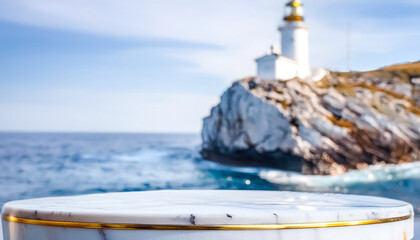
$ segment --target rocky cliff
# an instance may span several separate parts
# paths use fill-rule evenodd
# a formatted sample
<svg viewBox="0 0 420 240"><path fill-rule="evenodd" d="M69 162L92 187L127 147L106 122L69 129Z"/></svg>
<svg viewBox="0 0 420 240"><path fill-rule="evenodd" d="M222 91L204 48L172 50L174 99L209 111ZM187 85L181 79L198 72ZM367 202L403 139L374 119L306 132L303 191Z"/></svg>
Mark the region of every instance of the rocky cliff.
<svg viewBox="0 0 420 240"><path fill-rule="evenodd" d="M219 104L211 110L210 116L204 119L202 134L203 143L202 154L205 159L232 164L271 167L301 172L305 174L318 174L322 175L341 174L352 169L361 169L374 164L396 164L420 160L420 62L391 66L376 71L343 73L330 71L319 81L305 81L298 79L286 81L266 81L254 78L243 79L234 83L223 95Z"/></svg>

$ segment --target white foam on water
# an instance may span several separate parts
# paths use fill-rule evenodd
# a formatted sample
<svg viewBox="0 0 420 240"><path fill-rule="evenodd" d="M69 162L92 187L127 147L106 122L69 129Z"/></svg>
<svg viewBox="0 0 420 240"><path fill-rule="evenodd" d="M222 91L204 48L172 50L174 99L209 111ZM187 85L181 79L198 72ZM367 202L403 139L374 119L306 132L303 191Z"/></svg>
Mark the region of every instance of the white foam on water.
<svg viewBox="0 0 420 240"><path fill-rule="evenodd" d="M350 171L342 175L328 176L321 176L303 175L299 173L275 170L264 170L260 171L259 176L264 179L272 183L284 185L295 185L304 186L309 188L328 189L332 186L347 186L357 184L361 184L383 182L394 180L409 179L411 178L420 179L420 162L414 162L416 163L411 163L396 165L382 165L372 166L362 170L358 170Z"/></svg>
<svg viewBox="0 0 420 240"><path fill-rule="evenodd" d="M112 160L118 161L139 162L143 162L158 161L169 155L170 153L169 151L157 149L142 149L142 150L129 154L121 154L112 156Z"/></svg>

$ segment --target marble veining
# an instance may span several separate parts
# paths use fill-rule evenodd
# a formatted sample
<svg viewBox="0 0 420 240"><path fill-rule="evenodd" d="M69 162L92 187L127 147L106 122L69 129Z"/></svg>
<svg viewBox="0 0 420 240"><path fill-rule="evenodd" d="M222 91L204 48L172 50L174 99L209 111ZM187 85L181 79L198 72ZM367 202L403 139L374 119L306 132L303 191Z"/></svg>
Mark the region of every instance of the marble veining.
<svg viewBox="0 0 420 240"><path fill-rule="evenodd" d="M191 226L210 225L288 224L293 223L311 223L392 218L413 215L413 210L410 204L400 201L374 197L347 195L302 193L258 191L152 191L144 192L101 194L67 197L46 198L16 201L4 204L2 215L29 219L55 221L91 223L106 223L162 225L187 225ZM40 239L63 240L85 239L92 240L116 240L133 239L164 240L191 240L195 239L210 240L216 239L225 240L262 239L293 240L348 240L352 239L365 240L408 240L413 238L413 218L401 221L378 224L341 227L333 227L313 229L212 231L204 230L180 231L93 229L71 228L27 224L2 220L4 240L36 240Z"/></svg>
<svg viewBox="0 0 420 240"><path fill-rule="evenodd" d="M268 224L322 222L360 220L388 218L406 216L414 213L410 204L400 201L374 197L348 195L258 191L151 191L149 192L142 192L99 194L79 196L35 199L9 202L3 206L3 215L25 218L58 221L93 222L114 223L149 224L158 224L181 225L188 224L199 225L236 224Z"/></svg>
<svg viewBox="0 0 420 240"><path fill-rule="evenodd" d="M50 227L35 225L29 225L3 221L4 235L4 240L38 240L42 239L55 240L73 240L77 239L90 240L129 240L136 239L159 240L212 240L216 239L221 240L242 240L246 239L255 240L335 240L339 239L344 240L410 240L413 236L413 220L410 220L392 223L371 225L346 227L292 230L264 231L159 231L125 230L93 229L85 229Z"/></svg>

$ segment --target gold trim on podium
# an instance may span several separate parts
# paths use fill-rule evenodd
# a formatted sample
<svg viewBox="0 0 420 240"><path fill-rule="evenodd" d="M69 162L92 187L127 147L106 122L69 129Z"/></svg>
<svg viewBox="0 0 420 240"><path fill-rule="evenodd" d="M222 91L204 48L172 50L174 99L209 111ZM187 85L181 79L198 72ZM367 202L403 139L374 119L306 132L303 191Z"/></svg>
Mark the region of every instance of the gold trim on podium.
<svg viewBox="0 0 420 240"><path fill-rule="evenodd" d="M341 227L367 225L389 223L407 220L415 216L412 215L406 215L408 216L381 219L363 220L342 221L334 222L304 223L276 224L239 225L150 225L144 224L96 223L74 222L55 221L32 219L21 218L3 215L2 218L7 221L17 223L36 225L55 227L90 229L102 229L125 230L177 230L190 231L205 230L209 231L214 230L270 230L297 229L307 229L322 228Z"/></svg>

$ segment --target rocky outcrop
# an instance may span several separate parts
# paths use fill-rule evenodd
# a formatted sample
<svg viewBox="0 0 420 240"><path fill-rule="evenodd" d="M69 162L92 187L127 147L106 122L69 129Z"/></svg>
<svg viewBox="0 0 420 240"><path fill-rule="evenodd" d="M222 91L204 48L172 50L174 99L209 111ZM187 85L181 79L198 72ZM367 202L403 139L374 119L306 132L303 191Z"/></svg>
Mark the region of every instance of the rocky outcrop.
<svg viewBox="0 0 420 240"><path fill-rule="evenodd" d="M202 155L206 159L232 164L273 167L283 169L297 171L307 174L318 174L322 175L341 174L352 169L361 169L374 164L396 164L420 160L420 62L408 64L391 66L377 71L342 73L329 71L322 80L314 82L295 79L287 81L266 81L254 78L244 79L235 83L222 95L220 104L213 108L209 117L204 119L202 134L203 143Z"/></svg>

